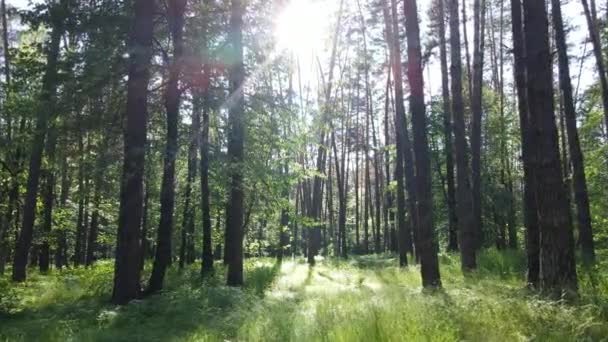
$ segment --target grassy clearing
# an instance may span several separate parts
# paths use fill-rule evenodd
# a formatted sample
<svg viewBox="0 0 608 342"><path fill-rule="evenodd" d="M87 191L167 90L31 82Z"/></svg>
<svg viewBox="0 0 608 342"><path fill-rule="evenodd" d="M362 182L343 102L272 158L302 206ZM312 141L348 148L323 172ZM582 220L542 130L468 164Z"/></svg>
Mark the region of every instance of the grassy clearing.
<svg viewBox="0 0 608 342"><path fill-rule="evenodd" d="M574 303L547 301L526 290L524 286L524 257L515 253L500 253L490 250L481 254L479 272L466 279L460 274L458 257L449 255L441 255L441 268L444 291L427 294L420 289L419 269L415 266L402 271L391 256L356 257L346 261L324 260L311 270L302 260L288 261L279 266L269 259L252 259L247 261L245 289L223 287L223 270L218 270L215 277L201 282L196 264L182 273L171 271L167 291L121 308L108 303L111 288L113 263L103 262L91 269L79 269L53 273L47 276L34 274L26 284L0 287L5 294L4 303L12 301L11 313L0 316L0 341L343 341L453 341L457 340L484 341L554 340L563 341L608 339L608 279L598 269L581 275L581 298Z"/></svg>

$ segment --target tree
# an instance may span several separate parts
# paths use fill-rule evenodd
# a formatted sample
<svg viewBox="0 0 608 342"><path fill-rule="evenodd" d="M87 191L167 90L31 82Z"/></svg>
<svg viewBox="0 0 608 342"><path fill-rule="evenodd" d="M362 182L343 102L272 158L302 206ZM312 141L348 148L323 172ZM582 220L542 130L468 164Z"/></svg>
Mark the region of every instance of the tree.
<svg viewBox="0 0 608 342"><path fill-rule="evenodd" d="M476 268L476 263L475 228L472 215L472 196L469 178L470 177L469 166L468 149L465 132L464 114L462 92L462 69L460 47L458 0L450 0L450 23L451 68L452 113L454 122L454 129L456 156L456 174L457 178L456 203L458 218L459 236L461 256L461 264L463 271L468 271Z"/></svg>
<svg viewBox="0 0 608 342"><path fill-rule="evenodd" d="M229 33L229 40L233 61L229 68L230 97L229 116L229 124L230 128L229 135L228 153L230 160L230 189L229 202L226 210L227 214L225 239L226 259L228 267L227 284L231 286L239 286L243 284L243 237L244 193L243 174L241 169L243 161L244 139L244 127L243 123L244 109L244 92L242 87L244 82L243 43L243 34L242 30L244 9L243 3L239 0L232 0Z"/></svg>
<svg viewBox="0 0 608 342"><path fill-rule="evenodd" d="M47 51L45 71L37 110L34 138L31 150L25 200L24 200L22 224L15 250L12 274L13 281L22 282L26 280L26 269L29 251L32 242L34 221L35 219L38 188L42 158L48 127L48 119L55 109L58 65L60 41L64 29L63 22L68 14L66 5L64 1L50 7L51 33Z"/></svg>
<svg viewBox="0 0 608 342"><path fill-rule="evenodd" d="M188 151L188 157L187 174L184 198L183 220L181 232L181 242L179 254L179 268L182 269L185 264L190 264L194 262L194 224L196 209L192 203L192 189L196 176L200 135L200 125L201 105L199 99L194 99L192 111L191 123L190 140Z"/></svg>
<svg viewBox="0 0 608 342"><path fill-rule="evenodd" d="M407 134L407 127L405 123L405 113L400 49L398 41L395 36L398 31L398 26L396 8L396 2L392 0L390 9L386 0L383 0L383 11L386 30L385 28L386 39L389 50L391 68L395 82L394 86L395 112L395 120L396 156L395 177L397 181L397 213L399 261L400 266L407 266L407 253L411 244L411 234L406 219L406 214L405 187L410 188L404 182L404 172L405 168L404 163L413 167L411 158L408 160L407 156L411 156ZM413 218L416 211L409 205L410 213ZM408 191L410 198L410 204L412 204L412 200L413 191ZM406 178L414 176L406 171ZM413 184L412 179L409 181L405 180L405 182Z"/></svg>
<svg viewBox="0 0 608 342"><path fill-rule="evenodd" d="M454 175L453 147L452 138L452 114L450 108L449 78L447 62L447 54L445 32L445 23L446 17L444 9L444 0L437 0L437 20L439 39L442 95L443 105L443 122L446 166L447 190L448 222L448 243L447 247L448 251L458 251L458 235L456 205Z"/></svg>
<svg viewBox="0 0 608 342"><path fill-rule="evenodd" d="M168 6L167 15L173 47L173 57L169 66L169 77L165 95L165 105L167 120L167 137L164 158L164 169L161 188L161 203L156 252L152 272L147 290L148 293L153 293L162 289L167 266L171 263L173 220L175 201L175 164L178 152L178 130L179 110L181 94L179 84L183 52L183 39L184 13L187 0L170 0Z"/></svg>
<svg viewBox="0 0 608 342"><path fill-rule="evenodd" d="M539 276L539 237L538 217L535 192L536 190L536 177L534 173L533 163L534 153L533 148L536 137L530 128L530 116L528 104L526 70L524 33L523 29L522 4L520 0L511 0L511 14L514 63L514 76L517 92L517 100L519 116L524 177L523 181L524 185L523 203L524 223L526 230L526 248L528 269L527 276L528 283L535 287L538 286Z"/></svg>
<svg viewBox="0 0 608 342"><path fill-rule="evenodd" d="M122 177L114 278L112 302L116 304L126 304L140 295L140 248L140 227L142 219L143 199L143 183L146 142L146 132L148 117L147 107L148 87L150 75L149 66L152 53L154 5L146 0L135 0L134 4L133 25L131 33L126 108L127 118L124 147L124 163Z"/></svg>
<svg viewBox="0 0 608 342"><path fill-rule="evenodd" d="M572 90L568 58L565 32L562 18L560 1L552 0L552 16L559 66L559 84L563 101L569 150L573 173L573 183L579 231L579 240L581 245L583 260L586 264L593 264L595 260L595 254L587 185L583 159L583 155L581 150L576 123L576 114Z"/></svg>
<svg viewBox="0 0 608 342"><path fill-rule="evenodd" d="M414 144L414 152L416 163L416 185L418 236L416 243L416 250L420 257L422 282L424 287L441 287L438 261L437 256L437 246L434 235L432 194L431 183L431 164L429 156L425 107L420 38L416 0L405 0L404 7L407 38L408 72L408 80L410 87L410 108L412 115L412 121Z"/></svg>
<svg viewBox="0 0 608 342"><path fill-rule="evenodd" d="M203 67L202 68L200 89L201 93L196 95L199 99L194 99L202 102L202 125L200 147L200 175L201 197L201 211L203 231L202 262L202 266L201 271L203 275L208 274L213 272L213 261L212 242L211 219L209 179L209 128L210 122L209 118L211 105L210 87L211 81L211 65L210 54L206 53L208 48L209 22L205 21L201 36L203 49L202 58ZM210 4L209 0L203 1L207 8Z"/></svg>
<svg viewBox="0 0 608 342"><path fill-rule="evenodd" d="M481 132L482 110L482 98L483 76L484 42L483 35L485 24L485 0L474 0L474 41L473 64L472 86L471 101L472 116L471 121L471 148L472 160L471 164L472 176L472 182L473 230L475 237L476 248L480 247L483 239L482 235L481 190Z"/></svg>
<svg viewBox="0 0 608 342"><path fill-rule="evenodd" d="M537 1L523 0L524 15L526 63L527 69L527 86L530 121L530 128L537 138L533 159L536 178L536 195L540 232L540 284L541 289L558 296L563 290L576 291L577 285L572 228L569 216L559 154L557 131L554 112L551 61L548 34L548 22L545 4Z"/></svg>

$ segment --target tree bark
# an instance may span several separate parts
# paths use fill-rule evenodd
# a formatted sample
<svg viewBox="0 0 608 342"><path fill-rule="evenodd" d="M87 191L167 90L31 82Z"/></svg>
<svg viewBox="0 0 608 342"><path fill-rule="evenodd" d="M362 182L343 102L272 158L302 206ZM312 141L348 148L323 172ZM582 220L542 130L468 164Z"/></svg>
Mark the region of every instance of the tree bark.
<svg viewBox="0 0 608 342"><path fill-rule="evenodd" d="M193 101L191 130L190 135L190 142L188 152L188 158L187 173L184 197L184 203L183 220L181 234L180 256L179 267L181 270L185 264L190 264L194 262L194 223L196 211L195 207L192 203L192 188L196 178L197 170L198 154L200 135L200 118L201 108L200 99L194 98Z"/></svg>
<svg viewBox="0 0 608 342"><path fill-rule="evenodd" d="M455 191L454 170L452 132L452 118L449 85L449 79L447 61L447 53L445 33L445 22L446 18L444 6L444 0L437 0L438 17L437 21L438 23L440 55L441 76L443 107L444 149L446 164L447 192L448 222L448 240L447 251L458 251L458 235L456 205Z"/></svg>
<svg viewBox="0 0 608 342"><path fill-rule="evenodd" d="M86 194L88 190L86 185L87 181L85 173L85 158L88 149L85 146L84 139L82 130L79 131L78 141L80 158L80 162L78 172L78 210L76 228L76 240L73 260L74 266L79 266L85 263L87 236L86 226L87 224L85 216L85 208L88 204ZM81 119L81 114L78 114L80 121Z"/></svg>
<svg viewBox="0 0 608 342"><path fill-rule="evenodd" d="M131 34L130 51L127 90L127 118L124 147L124 163L122 179L117 240L115 265L114 284L112 298L112 302L116 304L126 304L140 295L141 249L140 245L143 202L143 186L146 140L146 130L148 118L147 107L148 86L150 75L149 67L152 52L154 4L144 0L135 0L134 24Z"/></svg>
<svg viewBox="0 0 608 342"><path fill-rule="evenodd" d="M566 35L564 31L560 1L558 0L552 0L552 17L558 57L559 71L559 82L563 103L569 153L572 165L573 173L573 183L575 200L577 211L577 218L579 233L579 240L582 251L583 262L586 264L593 264L595 260L595 254L589 202L584 165L583 156L580 145L576 123L576 113L574 105L567 50Z"/></svg>
<svg viewBox="0 0 608 342"><path fill-rule="evenodd" d="M473 82L471 98L472 115L471 126L472 182L473 230L476 248L480 248L483 242L482 229L481 196L481 132L482 110L483 65L484 53L484 40L483 35L485 24L485 0L474 0L474 41Z"/></svg>
<svg viewBox="0 0 608 342"><path fill-rule="evenodd" d="M527 275L527 282L534 287L538 286L539 276L539 236L538 217L535 192L536 186L533 164L533 149L535 137L531 131L530 126L527 91L527 87L525 53L525 47L522 16L522 5L520 0L511 0L511 15L513 48L514 60L514 77L517 90L517 97L521 137L523 167L524 173L524 190L523 201L524 223L526 230L526 246L528 270Z"/></svg>
<svg viewBox="0 0 608 342"><path fill-rule="evenodd" d="M560 295L562 291L576 291L577 285L572 228L568 218L568 210L565 198L565 190L560 162L557 132L555 121L553 98L551 58L549 47L547 11L543 2L523 0L524 14L526 59L528 83L527 88L530 114L530 128L536 137L536 147L534 151L534 166L536 173L536 194L540 232L540 285L542 289L555 295Z"/></svg>
<svg viewBox="0 0 608 342"><path fill-rule="evenodd" d="M466 272L476 268L476 260L475 231L472 212L472 193L469 179L470 175L467 141L465 135L465 126L463 109L462 82L459 23L458 0L450 0L450 18L451 72L452 110L454 122L454 130L456 154L456 165L457 187L456 191L458 222L459 228L461 259L461 268Z"/></svg>
<svg viewBox="0 0 608 342"><path fill-rule="evenodd" d="M157 241L156 250L151 277L146 292L155 293L163 288L164 278L167 267L171 264L172 248L173 218L175 203L175 163L179 149L178 142L178 132L179 110L181 94L179 87L179 81L181 72L183 52L183 41L184 13L187 0L171 0L168 4L168 18L169 28L173 44L173 58L169 66L169 77L165 95L165 105L167 125L167 138L164 157L164 169L161 187L160 208L160 218L157 233Z"/></svg>
<svg viewBox="0 0 608 342"><path fill-rule="evenodd" d="M407 238L411 233L406 222L406 211L404 168L404 160L406 147L404 143L404 136L407 131L404 123L405 114L401 61L401 56L399 44L395 36L398 32L398 24L396 18L396 4L395 0L391 0L391 6L388 5L388 0L383 0L383 11L385 23L386 40L389 47L389 51L391 68L395 82L394 86L395 100L395 121L396 143L396 156L395 177L397 181L397 209L396 218L398 226L398 240L399 264L402 268L408 265L407 258L407 253L412 240Z"/></svg>
<svg viewBox="0 0 608 342"><path fill-rule="evenodd" d="M232 0L231 7L230 25L228 39L231 45L234 61L229 67L229 77L230 91L232 100L229 108L229 123L230 131L229 135L228 152L230 171L230 196L227 208L227 216L225 240L226 256L228 267L227 286L239 286L243 284L243 218L244 210L243 206L244 196L243 174L242 170L244 142L244 94L242 86L244 81L245 75L243 56L243 34L242 30L243 22L244 6L241 0Z"/></svg>
<svg viewBox="0 0 608 342"><path fill-rule="evenodd" d="M410 108L412 116L412 120L416 174L417 224L418 238L416 242L416 251L420 258L422 283L424 288L432 288L441 287L441 284L437 254L437 243L434 235L431 172L431 162L429 154L425 112L424 93L420 37L416 0L405 0L404 5L407 42L408 68L407 72L410 89Z"/></svg>
<svg viewBox="0 0 608 342"><path fill-rule="evenodd" d="M58 269L68 265L68 252L67 235L65 229L60 229L57 233L57 248L55 252L55 267ZM61 167L61 191L59 195L59 206L62 208L66 208L69 195L69 191L71 186L71 180L68 173L69 171L68 158L64 154Z"/></svg>
<svg viewBox="0 0 608 342"><path fill-rule="evenodd" d="M44 235L40 251L39 268L41 273L48 272L50 264L50 246L52 223L52 215L54 202L55 174L54 168L55 162L55 155L57 139L57 127L52 123L49 129L46 150L48 166L44 173L45 177L45 185L43 193L43 216L42 231Z"/></svg>

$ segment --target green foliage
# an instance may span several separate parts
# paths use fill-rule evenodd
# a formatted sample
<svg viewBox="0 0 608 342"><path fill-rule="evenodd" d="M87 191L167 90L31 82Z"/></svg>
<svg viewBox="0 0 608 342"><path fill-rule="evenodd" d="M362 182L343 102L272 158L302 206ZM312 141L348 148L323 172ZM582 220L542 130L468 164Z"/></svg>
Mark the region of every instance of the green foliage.
<svg viewBox="0 0 608 342"><path fill-rule="evenodd" d="M418 266L400 269L392 255L356 257L346 261L328 259L311 268L299 259L278 264L270 259L248 259L245 265L246 285L241 289L223 286L224 270L220 265L212 277L200 280L199 265L195 264L180 272L175 269L170 270L166 290L152 297L134 301L123 308L110 305L112 262L103 262L89 269L84 268L54 272L47 276L33 275L25 285L15 285L0 281L0 295L11 289L17 295L12 313L0 322L0 339L8 341L225 341L403 341L430 340L434 341L575 340L598 340L608 335L608 278L596 276L592 282L587 274L581 274L581 297L573 302L549 301L527 290L524 283L525 257L519 252L500 252L491 249L480 253L478 271L466 278L461 275L459 257L449 254L440 254L441 268L444 290L432 293L421 291ZM606 265L599 265L593 274L605 274Z"/></svg>

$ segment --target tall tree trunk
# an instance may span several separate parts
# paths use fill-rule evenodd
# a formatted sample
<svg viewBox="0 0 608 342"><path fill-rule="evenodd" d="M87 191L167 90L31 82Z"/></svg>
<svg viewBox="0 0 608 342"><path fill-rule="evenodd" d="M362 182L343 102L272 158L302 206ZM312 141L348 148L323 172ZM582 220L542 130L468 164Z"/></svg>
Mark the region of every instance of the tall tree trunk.
<svg viewBox="0 0 608 342"><path fill-rule="evenodd" d="M94 186L93 193L91 221L89 229L85 265L90 267L97 259L97 254L99 251L98 241L100 217L101 201L102 190L104 186L104 175L106 170L107 158L107 152L110 134L109 130L105 130L104 135L98 147L94 178ZM100 101L98 98L94 101Z"/></svg>
<svg viewBox="0 0 608 342"><path fill-rule="evenodd" d="M58 269L68 265L68 255L67 235L65 229L61 229L57 231L57 248L55 252L55 267ZM66 208L69 195L69 191L71 186L71 180L69 176L69 168L67 155L64 154L61 167L61 191L59 195L59 206L62 208Z"/></svg>
<svg viewBox="0 0 608 342"><path fill-rule="evenodd" d="M289 211L288 207L284 206L281 210L280 222L279 243L279 249L277 255L279 262L283 261L283 258L287 251L287 245L289 242L289 238L288 234L289 228ZM282 195L283 199L287 201L286 205L289 201L289 187L285 186ZM287 162L282 168L282 173L286 178L289 174L289 170Z"/></svg>
<svg viewBox="0 0 608 342"><path fill-rule="evenodd" d="M511 0L511 15L513 48L514 60L514 77L517 90L517 98L520 123L521 138L524 179L524 190L523 201L524 223L526 230L526 246L528 270L527 275L527 280L529 284L535 287L538 285L539 277L539 236L538 217L535 192L536 186L533 164L534 153L533 148L535 138L530 126L527 91L527 84L525 54L525 45L523 32L522 5L520 0Z"/></svg>
<svg viewBox="0 0 608 342"><path fill-rule="evenodd" d="M444 6L444 0L437 0L439 38L442 93L443 105L444 147L446 162L447 194L448 220L448 243L447 247L448 251L458 251L458 237L457 220L455 190L452 134L452 115L450 107L449 79L447 61L447 53L445 33L445 22L446 18Z"/></svg>
<svg viewBox="0 0 608 342"><path fill-rule="evenodd" d="M234 61L229 68L229 75L230 91L232 99L229 111L229 123L230 131L228 149L228 154L231 166L230 195L227 210L227 220L226 224L225 245L228 268L227 285L232 286L238 286L243 284L243 217L244 211L243 205L244 195L243 174L240 165L243 161L244 137L244 94L242 86L244 79L243 42L243 34L242 30L243 22L244 6L241 0L231 0L231 13L228 39L231 45Z"/></svg>
<svg viewBox="0 0 608 342"><path fill-rule="evenodd" d="M86 244L87 240L86 237L87 233L86 230L85 207L89 204L86 200L86 193L88 190L86 186L85 163L85 157L87 153L87 149L84 143L84 134L81 129L79 132L78 142L80 158L80 161L78 173L78 210L76 228L76 241L73 261L75 266L78 266L84 264L86 252Z"/></svg>
<svg viewBox="0 0 608 342"><path fill-rule="evenodd" d="M156 252L151 275L147 290L148 294L162 290L166 268L171 264L172 246L173 218L175 202L175 164L179 148L178 143L178 129L180 98L179 82L182 64L183 46L184 13L187 0L170 0L168 4L168 20L173 46L173 58L169 67L169 78L165 95L165 105L167 125L167 138L164 159L164 169L161 187L160 208L160 217L158 229Z"/></svg>
<svg viewBox="0 0 608 342"><path fill-rule="evenodd" d="M474 0L474 41L473 84L471 98L472 115L471 126L472 180L473 231L475 240L476 248L480 248L483 242L482 229L481 196L481 132L482 110L482 98L483 76L484 42L485 40L483 36L485 24L485 0Z"/></svg>
<svg viewBox="0 0 608 342"><path fill-rule="evenodd" d="M530 115L530 128L537 138L533 166L536 172L536 194L540 232L540 284L542 289L559 296L562 290L576 291L577 283L574 255L574 244L565 196L565 190L560 162L557 132L555 121L553 98L551 57L549 47L547 13L543 2L524 0L523 5L524 10L525 40L528 87L527 86Z"/></svg>
<svg viewBox="0 0 608 342"><path fill-rule="evenodd" d="M357 71L356 85L355 108L355 122L354 126L355 134L354 148L355 156L354 164L355 170L354 180L355 198L355 246L358 250L360 247L360 195L359 197L360 189L359 183L360 177L359 167L360 127L360 122L359 118L360 108L359 102L360 96L360 75Z"/></svg>
<svg viewBox="0 0 608 342"><path fill-rule="evenodd" d="M126 304L131 300L138 297L140 293L141 252L140 237L140 229L142 221L143 193L143 184L146 142L146 131L148 118L147 105L148 86L150 75L149 67L152 52L153 30L153 22L155 10L154 3L144 0L134 0L134 24L131 34L131 38L127 90L127 118L124 147L124 163L122 179L116 252L114 282L112 302L116 304Z"/></svg>
<svg viewBox="0 0 608 342"><path fill-rule="evenodd" d="M391 6L389 7L388 0L383 0L383 11L385 23L386 40L389 47L390 55L390 62L395 82L394 86L395 98L395 114L396 150L396 156L395 177L397 181L397 215L398 233L399 265L403 267L408 265L407 260L407 253L411 244L411 240L406 239L411 235L406 222L406 208L404 176L404 160L405 152L404 135L407 131L404 123L405 114L401 61L401 56L399 44L396 38L398 25L395 0L391 0Z"/></svg>
<svg viewBox="0 0 608 342"><path fill-rule="evenodd" d="M464 272L468 271L476 268L476 258L475 231L472 212L472 195L469 178L469 166L468 149L465 134L465 126L463 108L462 82L459 23L458 0L450 0L450 17L451 73L452 111L454 123L454 130L456 154L456 165L457 187L456 191L458 222L459 228L461 259L461 265Z"/></svg>
<svg viewBox="0 0 608 342"><path fill-rule="evenodd" d="M364 229L364 239L363 250L365 254L369 254L369 210L371 202L370 183L369 156L369 129L370 115L369 106L367 103L367 91L368 93L367 84L368 83L366 80L366 115L364 141L364 186L365 190L364 195L364 223L363 221Z"/></svg>
<svg viewBox="0 0 608 342"><path fill-rule="evenodd" d="M212 237L210 199L209 180L209 143L210 121L209 117L211 106L210 86L211 82L211 68L210 59L206 49L203 49L203 59L201 96L202 98L202 120L200 148L200 175L201 197L201 209L203 241L202 252L202 264L201 271L202 275L213 273L213 260ZM206 21L202 34L202 43L206 48L208 44L209 25ZM211 1L205 0L204 4L209 5ZM218 225L220 220L218 218Z"/></svg>
<svg viewBox="0 0 608 342"><path fill-rule="evenodd" d="M190 264L194 262L193 245L194 247L194 223L196 211L195 207L192 203L192 188L196 178L200 135L200 120L201 106L200 99L195 98L193 101L192 118L190 137L190 142L188 152L188 166L185 192L184 197L184 204L183 219L181 235L180 256L179 264L180 270L186 263Z"/></svg>
<svg viewBox="0 0 608 342"><path fill-rule="evenodd" d="M410 108L412 115L412 121L414 144L414 151L416 163L416 185L418 236L416 243L416 251L420 258L422 283L424 287L441 287L437 253L437 244L434 234L432 199L431 167L426 126L423 77L419 26L416 0L405 0L404 5L407 40L408 69L407 74L410 87Z"/></svg>
<svg viewBox="0 0 608 342"><path fill-rule="evenodd" d="M563 102L569 150L573 171L573 182L579 232L579 239L582 250L583 261L587 264L593 264L595 260L595 254L588 194L583 158L576 125L576 113L574 105L567 50L566 38L563 25L561 10L561 6L559 0L552 0L552 17L558 57L559 69L559 83Z"/></svg>
<svg viewBox="0 0 608 342"><path fill-rule="evenodd" d="M0 275L4 275L6 259L9 252L9 248L7 238L11 226L14 208L16 201L16 197L15 192L18 192L18 186L15 175L17 167L13 167L17 164L16 156L10 156L14 159L12 164L12 181L8 182L8 186L7 207L6 212L0 214L3 215L0 220ZM3 33L2 31L4 58L5 92L5 97L8 99L11 93L11 75L10 64L11 58L9 50L8 31L6 7L5 0L1 0L0 5L0 11L3 13L1 18ZM6 137L8 141L13 141L12 126L12 116L10 111L4 105L3 110L6 116ZM9 153L13 154L12 149Z"/></svg>
<svg viewBox="0 0 608 342"><path fill-rule="evenodd" d="M41 273L48 272L50 264L50 244L52 224L52 216L54 200L55 176L54 165L55 167L55 155L57 139L57 127L52 123L49 129L46 150L48 166L45 173L45 185L43 193L43 216L42 231L44 235L40 251L39 269Z"/></svg>
<svg viewBox="0 0 608 342"><path fill-rule="evenodd" d="M62 1L50 8L52 27L49 44L47 48L47 58L37 110L36 121L29 164L29 168L26 189L26 196L24 202L22 224L18 239L16 244L13 262L12 277L13 281L22 282L26 280L26 271L28 256L32 241L38 190L42 157L46 138L48 121L55 109L58 61L61 36L63 32L63 10L59 7L64 7L66 2Z"/></svg>
<svg viewBox="0 0 608 342"><path fill-rule="evenodd" d="M386 244L386 248L392 251L397 251L394 247L395 240L393 239L394 233L393 235L394 228L391 223L394 216L392 209L392 193L389 191L391 179L391 162L389 149L388 147L391 141L390 130L390 122L389 115L390 107L392 102L390 97L391 93L391 64L389 61L388 65L387 76L387 81L385 91L384 127L384 134L385 150L384 154L385 176L385 189L384 220L386 236L388 241ZM387 16L385 12L385 21Z"/></svg>
<svg viewBox="0 0 608 342"><path fill-rule="evenodd" d="M380 156L380 150L376 134L375 124L372 117L371 123L372 131L372 140L374 148L374 152L373 156L374 160L374 190L375 198L374 196L375 210L375 228L376 232L375 241L375 252L380 253L382 249L381 246L381 215L382 209L381 205L382 193L381 186L382 188L382 176ZM387 234L383 234L384 238L386 238ZM370 101L372 101L371 94L370 95Z"/></svg>

